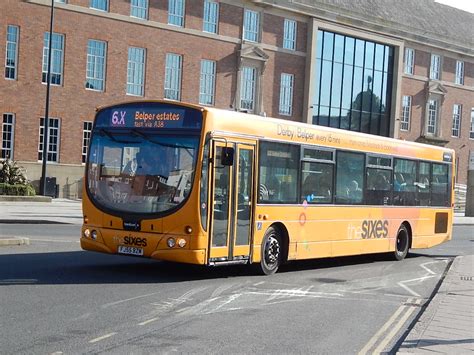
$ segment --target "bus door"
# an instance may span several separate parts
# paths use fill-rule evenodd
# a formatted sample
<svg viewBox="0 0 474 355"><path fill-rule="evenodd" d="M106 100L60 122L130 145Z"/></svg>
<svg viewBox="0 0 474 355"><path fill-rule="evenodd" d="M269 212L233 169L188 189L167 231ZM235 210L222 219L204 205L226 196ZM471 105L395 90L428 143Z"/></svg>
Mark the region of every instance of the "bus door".
<svg viewBox="0 0 474 355"><path fill-rule="evenodd" d="M211 215L210 234L209 263L224 262L242 262L248 259L250 254L251 232L251 220L253 212L253 184L255 157L255 146L243 143L215 141L213 145L212 174L212 192L210 196ZM222 162L222 156L229 152L229 148L233 150L233 162L231 166Z"/></svg>

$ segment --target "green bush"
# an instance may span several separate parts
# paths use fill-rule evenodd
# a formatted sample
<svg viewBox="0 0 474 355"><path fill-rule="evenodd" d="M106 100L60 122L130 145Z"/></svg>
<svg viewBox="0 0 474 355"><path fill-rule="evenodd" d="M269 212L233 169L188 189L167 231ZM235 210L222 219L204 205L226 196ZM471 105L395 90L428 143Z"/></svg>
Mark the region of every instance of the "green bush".
<svg viewBox="0 0 474 355"><path fill-rule="evenodd" d="M13 184L0 183L0 195L4 195L25 196L35 196L35 191L34 187L30 184L23 185L23 184Z"/></svg>
<svg viewBox="0 0 474 355"><path fill-rule="evenodd" d="M8 159L0 162L0 183L3 183L13 185L27 185L28 181L26 175L26 170L22 167L18 165L15 161Z"/></svg>

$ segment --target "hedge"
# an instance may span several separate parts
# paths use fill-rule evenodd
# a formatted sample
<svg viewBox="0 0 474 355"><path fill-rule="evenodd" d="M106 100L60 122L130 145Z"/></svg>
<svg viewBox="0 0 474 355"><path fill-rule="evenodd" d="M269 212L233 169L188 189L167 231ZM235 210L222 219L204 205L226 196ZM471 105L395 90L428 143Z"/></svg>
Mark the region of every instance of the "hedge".
<svg viewBox="0 0 474 355"><path fill-rule="evenodd" d="M0 195L26 196L34 196L36 195L35 190L32 185L22 185L18 184L12 185L4 183L0 183Z"/></svg>

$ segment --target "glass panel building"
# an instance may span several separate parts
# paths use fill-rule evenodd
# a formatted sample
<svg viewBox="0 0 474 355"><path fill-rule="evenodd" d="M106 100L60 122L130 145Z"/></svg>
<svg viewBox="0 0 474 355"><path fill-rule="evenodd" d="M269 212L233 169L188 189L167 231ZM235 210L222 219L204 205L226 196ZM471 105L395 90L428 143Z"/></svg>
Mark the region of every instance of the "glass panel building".
<svg viewBox="0 0 474 355"><path fill-rule="evenodd" d="M385 136L389 136L393 72L394 48L388 45L360 39L319 29L317 39L316 77L314 95L311 99L313 111L313 124L333 127Z"/></svg>

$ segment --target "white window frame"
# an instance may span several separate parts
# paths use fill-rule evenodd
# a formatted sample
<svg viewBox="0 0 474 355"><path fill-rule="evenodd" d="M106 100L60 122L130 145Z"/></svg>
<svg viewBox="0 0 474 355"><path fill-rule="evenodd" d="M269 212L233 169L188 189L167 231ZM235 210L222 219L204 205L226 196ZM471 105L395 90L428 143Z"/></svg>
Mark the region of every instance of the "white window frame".
<svg viewBox="0 0 474 355"><path fill-rule="evenodd" d="M408 95L404 95L402 99L402 116L400 122L400 130L403 131L409 131L410 129L411 113L412 97Z"/></svg>
<svg viewBox="0 0 474 355"><path fill-rule="evenodd" d="M256 67L247 66L243 66L241 72L240 102L239 105L240 110L246 110L249 112L254 112L256 105L256 100L257 78L258 73Z"/></svg>
<svg viewBox="0 0 474 355"><path fill-rule="evenodd" d="M201 60L200 79L200 84L199 103L203 105L214 106L215 102L215 94L216 72L216 61L209 60L203 59Z"/></svg>
<svg viewBox="0 0 474 355"><path fill-rule="evenodd" d="M92 129L93 123L92 121L84 121L83 124L83 129L82 150L82 163L85 164L87 159L88 148L90 143Z"/></svg>
<svg viewBox="0 0 474 355"><path fill-rule="evenodd" d="M452 137L460 138L460 131L462 115L462 105L458 104L454 104L453 107L453 113L452 132Z"/></svg>
<svg viewBox="0 0 474 355"><path fill-rule="evenodd" d="M101 92L105 91L106 70L107 50L107 42L93 39L89 39L87 47L86 74L86 82L85 86L87 90L97 91ZM98 44L103 45L103 56L102 56L96 52L100 50L97 46L91 47L91 44ZM102 67L102 77L101 77L99 68ZM100 87L96 85L99 83Z"/></svg>
<svg viewBox="0 0 474 355"><path fill-rule="evenodd" d="M136 18L143 19L147 20L148 18L149 0L130 0L130 17Z"/></svg>
<svg viewBox="0 0 474 355"><path fill-rule="evenodd" d="M17 74L18 70L18 57L19 35L20 31L19 26L13 25L8 25L7 28L6 40L5 59L5 71L4 75L5 79L10 80L16 80L18 76ZM9 40L9 36L14 34L10 34L10 29L15 29L16 31L14 41ZM13 69L13 78L9 74L7 77L7 71L9 72ZM13 59L14 61L13 66L8 62Z"/></svg>
<svg viewBox="0 0 474 355"><path fill-rule="evenodd" d="M165 61L165 73L164 94L164 98L170 100L177 101L181 101L181 87L182 73L183 59L182 55L177 54L173 53L167 53Z"/></svg>
<svg viewBox="0 0 474 355"><path fill-rule="evenodd" d="M0 158L2 160L8 159L13 160L14 158L14 148L15 126L15 118L16 118L14 113L6 112L8 113L3 113L2 120L2 142ZM11 119L11 122L5 122L8 115Z"/></svg>
<svg viewBox="0 0 474 355"><path fill-rule="evenodd" d="M433 80L440 80L441 78L441 56L436 54L431 54L430 75L430 79Z"/></svg>
<svg viewBox="0 0 474 355"><path fill-rule="evenodd" d="M48 134L48 139L47 143L48 147L48 153L47 162L59 163L60 145L60 138L61 138L60 134L61 122L59 118L55 118L49 117ZM40 163L43 159L43 152L44 144L43 146L44 134L44 122L45 120L43 116L40 119L39 133L38 154L38 160ZM51 142L51 137L54 136L57 138L57 142L53 145ZM53 122L57 122L57 128L51 124ZM49 149L51 146L55 147L55 150L51 150ZM50 159L50 155L54 155L55 159ZM44 121L42 126L41 121Z"/></svg>
<svg viewBox="0 0 474 355"><path fill-rule="evenodd" d="M439 113L439 100L435 99L432 99L428 100L428 108L427 129L427 134L429 135L436 136L437 134L438 123Z"/></svg>
<svg viewBox="0 0 474 355"><path fill-rule="evenodd" d="M54 2L66 4L67 2L67 0L54 0Z"/></svg>
<svg viewBox="0 0 474 355"><path fill-rule="evenodd" d="M127 77L126 94L133 96L144 96L145 92L145 84L146 62L146 49L138 47L128 47ZM141 61L138 60L142 57Z"/></svg>
<svg viewBox="0 0 474 355"><path fill-rule="evenodd" d="M414 66L415 54L415 50L407 47L406 49L405 47L405 60L404 73L406 74L413 75L414 73Z"/></svg>
<svg viewBox="0 0 474 355"><path fill-rule="evenodd" d="M260 41L260 24L261 20L260 19L261 15L260 12L248 9L244 9L243 32L243 40L256 43Z"/></svg>
<svg viewBox="0 0 474 355"><path fill-rule="evenodd" d="M109 0L90 0L89 3L89 8L94 9L100 11L108 12L109 10ZM103 3L104 3L105 9L100 5Z"/></svg>
<svg viewBox="0 0 474 355"><path fill-rule="evenodd" d="M219 14L219 4L217 1L209 0L205 0L203 8L203 32L212 33L218 34Z"/></svg>
<svg viewBox="0 0 474 355"><path fill-rule="evenodd" d="M185 0L168 0L168 24L171 25L180 27L184 27L185 17L185 10L186 4Z"/></svg>
<svg viewBox="0 0 474 355"><path fill-rule="evenodd" d="M64 56L65 38L64 34L57 33L53 32L52 39L53 44L51 58L51 74L50 83L51 85L60 86L63 84L64 60ZM49 32L44 32L43 49L42 77L42 84L47 84L48 60L48 54L50 46L50 37ZM55 48L55 41L57 43L60 38L60 48ZM56 78L59 77L59 82L55 79L53 83L53 78Z"/></svg>
<svg viewBox="0 0 474 355"><path fill-rule="evenodd" d="M464 61L456 61L456 68L455 79L455 83L460 85L464 85Z"/></svg>
<svg viewBox="0 0 474 355"><path fill-rule="evenodd" d="M283 44L283 48L286 49L294 51L296 50L297 30L297 21L285 18L284 21L284 29Z"/></svg>
<svg viewBox="0 0 474 355"><path fill-rule="evenodd" d="M281 72L280 85L279 113L280 115L291 116L292 114L293 95L294 89L294 74L282 73Z"/></svg>

